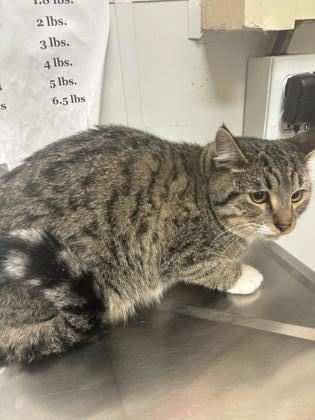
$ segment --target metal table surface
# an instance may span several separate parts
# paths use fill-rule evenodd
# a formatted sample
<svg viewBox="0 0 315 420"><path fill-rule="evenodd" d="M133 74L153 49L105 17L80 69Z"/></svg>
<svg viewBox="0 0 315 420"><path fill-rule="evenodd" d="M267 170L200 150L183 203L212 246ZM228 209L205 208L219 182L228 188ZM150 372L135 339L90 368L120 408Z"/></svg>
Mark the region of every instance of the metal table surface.
<svg viewBox="0 0 315 420"><path fill-rule="evenodd" d="M114 327L96 343L60 357L46 359L23 368L16 365L0 366L0 419L7 419L196 419L304 419L315 419L315 289L314 275L274 244L256 248L248 258L265 276L262 288L250 296L228 296L197 287L179 286L169 292L161 305L141 313L127 325Z"/></svg>

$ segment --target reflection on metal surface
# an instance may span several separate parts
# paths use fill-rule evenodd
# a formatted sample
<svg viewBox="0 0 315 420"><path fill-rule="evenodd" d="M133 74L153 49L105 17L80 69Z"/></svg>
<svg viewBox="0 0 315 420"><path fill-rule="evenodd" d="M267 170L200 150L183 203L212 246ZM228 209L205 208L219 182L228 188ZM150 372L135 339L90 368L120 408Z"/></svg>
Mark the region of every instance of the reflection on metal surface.
<svg viewBox="0 0 315 420"><path fill-rule="evenodd" d="M25 367L14 365L0 368L0 420L16 419L65 420L82 419L105 420L184 420L188 419L205 420L270 420L313 420L315 411L315 349L313 332L315 328L315 294L309 286L311 282L297 266L292 267L269 248L256 249L249 257L252 264L264 274L265 279L260 290L249 296L233 296L212 292L204 288L182 286L170 290L161 305L141 313L126 326L118 326L109 331L95 343L60 357L50 358Z"/></svg>
<svg viewBox="0 0 315 420"><path fill-rule="evenodd" d="M230 323L231 324L268 332L299 338L311 341L315 341L315 328L306 327L269 320L260 319L248 317L249 316L238 314L226 313L187 305L183 305L176 308L176 313L210 321Z"/></svg>
<svg viewBox="0 0 315 420"><path fill-rule="evenodd" d="M264 247L265 252L278 262L281 266L287 270L293 271L297 280L312 292L315 292L315 273L310 268L306 266L300 261L277 244L275 243L270 243L269 247Z"/></svg>

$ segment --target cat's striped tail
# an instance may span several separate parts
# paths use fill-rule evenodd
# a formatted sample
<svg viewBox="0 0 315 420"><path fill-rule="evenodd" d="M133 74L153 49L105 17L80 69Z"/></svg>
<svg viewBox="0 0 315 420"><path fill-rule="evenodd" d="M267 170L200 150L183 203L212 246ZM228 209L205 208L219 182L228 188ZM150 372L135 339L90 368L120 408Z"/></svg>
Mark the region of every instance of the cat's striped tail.
<svg viewBox="0 0 315 420"><path fill-rule="evenodd" d="M88 340L97 326L102 313L104 309L92 274L69 248L53 233L42 230L28 229L14 231L0 236L0 355L11 361L29 362L45 355L61 353L67 349Z"/></svg>

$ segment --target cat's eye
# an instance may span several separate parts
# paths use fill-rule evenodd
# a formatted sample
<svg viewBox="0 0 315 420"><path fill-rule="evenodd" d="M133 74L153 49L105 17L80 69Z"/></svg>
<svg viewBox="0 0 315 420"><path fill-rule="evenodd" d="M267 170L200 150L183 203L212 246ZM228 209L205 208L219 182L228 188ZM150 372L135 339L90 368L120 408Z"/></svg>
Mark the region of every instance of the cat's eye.
<svg viewBox="0 0 315 420"><path fill-rule="evenodd" d="M300 190L296 191L296 192L292 194L291 199L292 203L296 203L300 201L303 197L304 190L303 192L303 190Z"/></svg>
<svg viewBox="0 0 315 420"><path fill-rule="evenodd" d="M264 191L257 191L259 192L254 192L249 194L251 199L254 203L260 204L264 203L268 201L268 196L269 198L268 192Z"/></svg>

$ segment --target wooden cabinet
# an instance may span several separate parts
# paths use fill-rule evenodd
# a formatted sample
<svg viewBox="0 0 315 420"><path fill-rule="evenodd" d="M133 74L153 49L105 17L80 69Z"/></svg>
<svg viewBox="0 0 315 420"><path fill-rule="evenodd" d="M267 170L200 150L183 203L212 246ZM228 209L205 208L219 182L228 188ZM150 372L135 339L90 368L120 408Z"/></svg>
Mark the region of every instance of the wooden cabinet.
<svg viewBox="0 0 315 420"><path fill-rule="evenodd" d="M275 30L286 30L294 28L296 20L315 19L315 0L201 0L201 25L203 30L212 29L223 29L227 30L248 29Z"/></svg>

